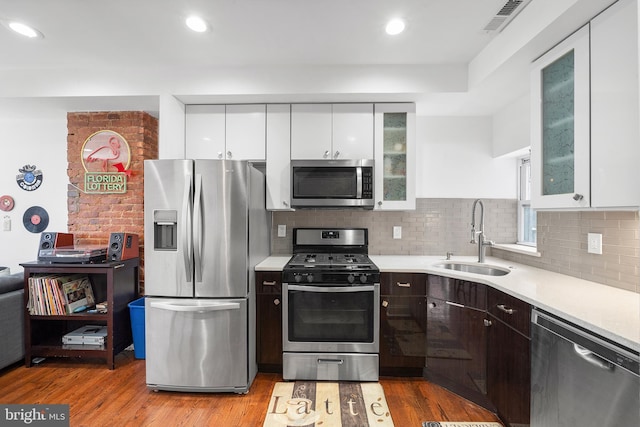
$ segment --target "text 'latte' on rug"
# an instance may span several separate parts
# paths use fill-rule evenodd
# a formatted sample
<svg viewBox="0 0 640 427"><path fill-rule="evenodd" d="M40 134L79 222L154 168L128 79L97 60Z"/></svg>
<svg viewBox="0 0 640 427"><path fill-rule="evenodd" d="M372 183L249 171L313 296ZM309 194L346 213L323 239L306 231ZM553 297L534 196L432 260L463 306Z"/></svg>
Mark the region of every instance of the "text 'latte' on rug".
<svg viewBox="0 0 640 427"><path fill-rule="evenodd" d="M269 403L263 427L298 427L302 426L325 427L390 427L394 426L384 394L383 388L379 383L333 382L297 382L279 382L275 384Z"/></svg>

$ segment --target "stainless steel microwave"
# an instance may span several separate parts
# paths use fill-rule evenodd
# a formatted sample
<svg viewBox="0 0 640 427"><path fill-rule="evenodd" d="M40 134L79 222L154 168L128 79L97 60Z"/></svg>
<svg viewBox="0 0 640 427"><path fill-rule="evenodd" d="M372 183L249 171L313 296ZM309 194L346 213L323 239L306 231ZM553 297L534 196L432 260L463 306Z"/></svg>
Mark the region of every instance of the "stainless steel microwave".
<svg viewBox="0 0 640 427"><path fill-rule="evenodd" d="M292 160L291 165L292 192L291 207L296 208L317 208L322 207L337 208L356 207L368 209L374 209L374 160Z"/></svg>

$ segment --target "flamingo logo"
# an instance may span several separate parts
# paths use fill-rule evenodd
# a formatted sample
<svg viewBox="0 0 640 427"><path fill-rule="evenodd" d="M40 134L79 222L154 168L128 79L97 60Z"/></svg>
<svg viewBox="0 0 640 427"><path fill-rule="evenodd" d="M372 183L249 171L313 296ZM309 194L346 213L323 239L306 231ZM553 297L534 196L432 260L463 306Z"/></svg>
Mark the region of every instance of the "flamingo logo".
<svg viewBox="0 0 640 427"><path fill-rule="evenodd" d="M82 151L82 156L84 168L88 172L124 172L130 175L129 167L130 157L129 146L125 139L119 133L112 131L100 131L91 135L85 142Z"/></svg>

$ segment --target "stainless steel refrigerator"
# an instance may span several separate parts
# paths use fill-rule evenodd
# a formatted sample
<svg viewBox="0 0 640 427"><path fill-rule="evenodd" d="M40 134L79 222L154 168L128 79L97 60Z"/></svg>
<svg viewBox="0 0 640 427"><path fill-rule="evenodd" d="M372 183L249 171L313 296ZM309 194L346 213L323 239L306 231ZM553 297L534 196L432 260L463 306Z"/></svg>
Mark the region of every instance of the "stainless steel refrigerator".
<svg viewBox="0 0 640 427"><path fill-rule="evenodd" d="M144 164L145 293L146 381L149 388L158 390L247 393L257 371L255 352L255 287L253 270L256 264L269 255L270 239L270 217L265 208L265 178L263 173L246 161L210 160L146 160Z"/></svg>

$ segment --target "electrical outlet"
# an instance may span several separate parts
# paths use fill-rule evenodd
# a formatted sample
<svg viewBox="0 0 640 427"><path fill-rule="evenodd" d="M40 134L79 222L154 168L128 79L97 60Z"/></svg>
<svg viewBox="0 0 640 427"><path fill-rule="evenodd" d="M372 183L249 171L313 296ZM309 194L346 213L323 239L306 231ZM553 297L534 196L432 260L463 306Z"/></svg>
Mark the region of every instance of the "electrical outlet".
<svg viewBox="0 0 640 427"><path fill-rule="evenodd" d="M401 239L402 237L402 227L400 226L393 226L393 239Z"/></svg>
<svg viewBox="0 0 640 427"><path fill-rule="evenodd" d="M278 228L277 233L278 237L286 237L286 225L278 225Z"/></svg>
<svg viewBox="0 0 640 427"><path fill-rule="evenodd" d="M588 233L588 253L597 254L602 254L602 234L598 233Z"/></svg>

